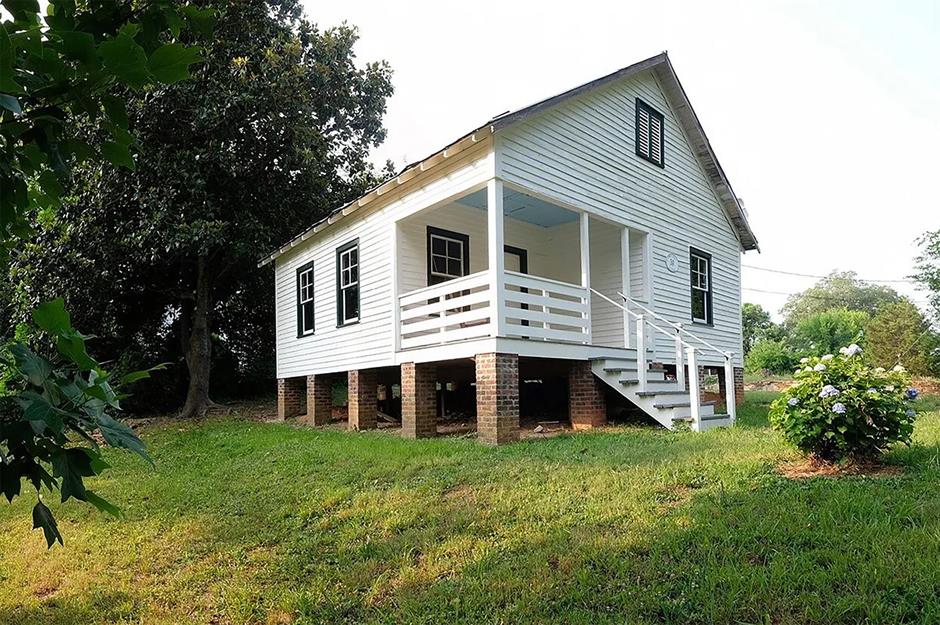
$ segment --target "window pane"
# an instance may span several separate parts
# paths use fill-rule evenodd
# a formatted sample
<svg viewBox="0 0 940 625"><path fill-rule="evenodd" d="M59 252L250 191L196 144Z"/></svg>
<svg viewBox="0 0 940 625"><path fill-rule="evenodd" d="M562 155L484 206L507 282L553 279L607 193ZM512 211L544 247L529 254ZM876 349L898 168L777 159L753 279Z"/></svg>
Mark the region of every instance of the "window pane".
<svg viewBox="0 0 940 625"><path fill-rule="evenodd" d="M351 268L350 273L350 282L358 282L358 265L355 265Z"/></svg>
<svg viewBox="0 0 940 625"><path fill-rule="evenodd" d="M447 264L448 268L448 274L454 276L462 276L462 265L460 261L453 259L449 259Z"/></svg>
<svg viewBox="0 0 940 625"><path fill-rule="evenodd" d="M348 288L343 291L344 303L344 308L345 312L344 316L344 320L348 321L357 318L359 313L358 306L359 306L358 297L358 287L353 286Z"/></svg>
<svg viewBox="0 0 940 625"><path fill-rule="evenodd" d="M358 245L349 252L350 258L350 265L358 265Z"/></svg>
<svg viewBox="0 0 940 625"><path fill-rule="evenodd" d="M444 255L446 252L446 241L438 237L432 236L431 239L432 249L432 253L435 254Z"/></svg>
<svg viewBox="0 0 940 625"><path fill-rule="evenodd" d="M694 320L704 321L707 319L706 314L705 299L706 295L704 291L697 290L693 290L692 295L692 316Z"/></svg>
<svg viewBox="0 0 940 625"><path fill-rule="evenodd" d="M445 257L439 256L432 256L432 270L434 273L445 274L447 273L447 262Z"/></svg>
<svg viewBox="0 0 940 625"><path fill-rule="evenodd" d="M304 304L301 309L303 316L303 329L305 332L314 330L314 311L313 302L311 301Z"/></svg>
<svg viewBox="0 0 940 625"><path fill-rule="evenodd" d="M462 258L462 243L455 241L448 241L447 248L447 255L452 258Z"/></svg>

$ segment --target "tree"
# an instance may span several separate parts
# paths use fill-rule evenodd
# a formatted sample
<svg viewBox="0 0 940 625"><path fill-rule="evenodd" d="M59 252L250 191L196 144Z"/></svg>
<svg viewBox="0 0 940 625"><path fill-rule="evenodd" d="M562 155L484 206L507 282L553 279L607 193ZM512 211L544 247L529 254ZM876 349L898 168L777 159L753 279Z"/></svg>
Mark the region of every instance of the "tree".
<svg viewBox="0 0 940 625"><path fill-rule="evenodd" d="M787 344L781 340L760 339L753 345L745 361L745 367L747 371L757 373L765 371L776 374L792 373L797 359Z"/></svg>
<svg viewBox="0 0 940 625"><path fill-rule="evenodd" d="M174 342L189 374L183 416L199 415L209 406L213 342L228 341L229 352L255 358L270 352L273 341L272 307L273 275L255 265L264 254L379 181L367 159L369 150L384 139L382 121L387 97L391 94L390 70L384 62L355 67L356 29L345 26L322 31L302 17L299 0L234 3L217 0L205 4L218 10L214 37L204 50L205 61L189 81L131 96L126 109L141 146L135 172L91 166L78 172L74 198L44 232L39 242L18 260L19 278L37 289L54 281L64 285L77 321L102 318L118 339L105 353L116 355L141 340L159 350ZM259 331L248 329L238 310L254 315L263 312ZM107 290L88 298L83 281ZM79 271L83 267L98 267L108 278ZM230 342L246 340L239 348Z"/></svg>
<svg viewBox="0 0 940 625"><path fill-rule="evenodd" d="M175 83L189 76L189 66L200 61L200 48L174 41L187 25L201 32L211 31L212 13L187 3L164 0L152 0L146 3L116 2L76 2L72 0L49 0L45 17L41 20L39 0L5 0L3 4L12 19L3 22L0 32L0 189L0 261L4 261L12 248L31 233L30 212L57 208L72 166L91 158L102 158L115 165L133 169L134 136L128 132L128 119L123 100L115 94L119 88L141 89L156 83ZM77 134L81 125L92 125L100 131L101 141L89 143Z"/></svg>
<svg viewBox="0 0 940 625"><path fill-rule="evenodd" d="M743 347L745 357L749 353L754 344L762 340L780 341L785 337L782 328L771 320L770 314L758 304L744 303L742 309Z"/></svg>
<svg viewBox="0 0 940 625"><path fill-rule="evenodd" d="M911 277L927 292L932 307L935 321L940 322L940 230L925 233L917 242L921 251L919 256L915 258L915 267L916 271Z"/></svg>
<svg viewBox="0 0 940 625"><path fill-rule="evenodd" d="M866 326L869 320L867 312L842 308L828 310L814 314L803 319L797 324L792 337L792 341L798 352L806 355L819 356L838 353L839 349L854 343L862 342Z"/></svg>
<svg viewBox="0 0 940 625"><path fill-rule="evenodd" d="M895 290L890 287L866 283L858 279L855 272L841 272L835 271L805 291L790 296L781 311L784 316L784 326L791 330L804 320L816 314L832 309L843 308L852 311L862 311L872 317L881 306L898 301L899 296Z"/></svg>
<svg viewBox="0 0 940 625"><path fill-rule="evenodd" d="M890 368L897 364L901 364L911 373L917 375L930 375L938 372L940 341L919 309L907 299L903 299L896 303L885 306L869 323L866 330L866 350L873 363L884 368Z"/></svg>
<svg viewBox="0 0 940 625"><path fill-rule="evenodd" d="M199 61L199 49L175 40L189 28L207 34L212 25L212 12L181 1L153 0L144 3L49 0L42 20L38 0L3 0L9 18L0 25L0 267L32 234L31 219L49 219L59 206L73 166L96 158L133 170L135 143L121 93L128 89L142 89L158 83L175 83L189 76L189 66ZM119 380L111 376L85 350L86 337L73 328L61 299L40 305L32 314L33 327L16 326L5 316L0 339L0 490L9 501L20 495L24 478L38 491L32 515L34 528L42 528L49 546L62 540L52 513L38 496L42 488L60 491L63 503L72 498L92 504L104 511L117 515L118 509L84 486L83 478L101 473L105 469L96 436L111 446L126 447L144 456L143 445L131 429L114 418L120 408ZM8 282L0 290L6 307L16 291ZM124 384L148 376L148 372L133 372L123 379ZM94 127L93 141L81 136L81 130Z"/></svg>

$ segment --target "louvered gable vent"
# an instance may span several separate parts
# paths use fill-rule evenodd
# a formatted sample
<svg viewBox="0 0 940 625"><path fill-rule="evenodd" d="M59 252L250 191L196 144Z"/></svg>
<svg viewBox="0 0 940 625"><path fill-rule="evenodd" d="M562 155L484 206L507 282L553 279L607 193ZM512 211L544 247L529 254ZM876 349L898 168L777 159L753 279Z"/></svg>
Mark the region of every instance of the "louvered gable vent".
<svg viewBox="0 0 940 625"><path fill-rule="evenodd" d="M636 153L641 157L659 166L664 168L664 119L663 115L642 101L637 98L636 103Z"/></svg>

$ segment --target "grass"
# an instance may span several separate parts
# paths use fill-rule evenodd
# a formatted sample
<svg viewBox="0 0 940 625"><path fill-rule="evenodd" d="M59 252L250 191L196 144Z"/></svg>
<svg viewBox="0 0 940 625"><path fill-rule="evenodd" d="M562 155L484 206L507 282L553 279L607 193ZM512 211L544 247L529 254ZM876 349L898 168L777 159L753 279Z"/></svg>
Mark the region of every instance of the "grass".
<svg viewBox="0 0 940 625"><path fill-rule="evenodd" d="M39 533L29 530L29 498L0 507L0 623L32 624L167 623L932 623L940 621L940 412L919 419L914 447L895 450L888 459L906 467L901 477L785 480L774 467L793 455L766 425L766 410L773 393L750 393L736 429L697 434L622 427L489 449L462 438L407 442L385 433L352 434L230 419L162 427L145 432L156 471L124 453L109 453L113 468L94 488L123 507L127 518L115 521L74 502L55 507L67 545L47 551Z"/></svg>

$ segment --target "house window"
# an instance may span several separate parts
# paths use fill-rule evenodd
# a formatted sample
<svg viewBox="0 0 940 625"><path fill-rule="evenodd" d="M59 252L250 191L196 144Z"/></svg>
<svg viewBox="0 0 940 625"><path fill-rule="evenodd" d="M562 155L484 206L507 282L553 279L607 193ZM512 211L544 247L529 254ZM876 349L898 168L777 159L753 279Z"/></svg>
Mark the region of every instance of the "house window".
<svg viewBox="0 0 940 625"><path fill-rule="evenodd" d="M636 155L659 166L664 168L664 116L641 100L636 99Z"/></svg>
<svg viewBox="0 0 940 625"><path fill-rule="evenodd" d="M469 236L429 226L427 230L427 243L428 257L427 261L428 273L428 286L438 284L456 278L462 277L469 274Z"/></svg>
<svg viewBox="0 0 940 625"><path fill-rule="evenodd" d="M712 320L712 293L711 264L712 260L710 255L696 250L691 250L690 255L691 307L693 322L711 324Z"/></svg>
<svg viewBox="0 0 940 625"><path fill-rule="evenodd" d="M359 278L359 247L358 239L344 245L337 249L337 325L341 326L357 322L359 318L360 299Z"/></svg>
<svg viewBox="0 0 940 625"><path fill-rule="evenodd" d="M314 268L312 261L296 269L297 298L297 332L298 338L313 334L315 329L314 322Z"/></svg>

